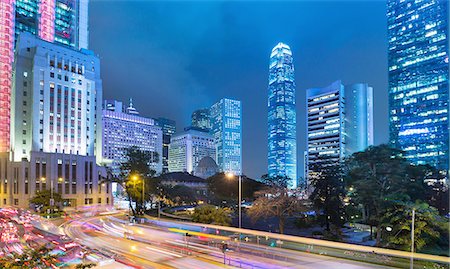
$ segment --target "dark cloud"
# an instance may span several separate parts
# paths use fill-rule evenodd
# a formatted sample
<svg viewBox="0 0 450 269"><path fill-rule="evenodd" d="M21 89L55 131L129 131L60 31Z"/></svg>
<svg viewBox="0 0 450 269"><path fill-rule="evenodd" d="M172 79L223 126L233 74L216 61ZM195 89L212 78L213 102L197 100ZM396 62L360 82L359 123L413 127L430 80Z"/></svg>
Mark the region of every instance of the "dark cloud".
<svg viewBox="0 0 450 269"><path fill-rule="evenodd" d="M153 117L163 116L176 120L179 129L189 124L190 114L196 108L209 106L218 99L228 97L241 100L243 105L243 152L244 172L255 178L267 172L267 84L269 55L272 47L281 41L291 46L294 55L296 72L298 119L298 162L302 169L303 151L305 147L305 92L307 88L325 86L340 78L344 83L367 82L375 88L375 143L381 143L387 141L387 76L385 3L381 1L287 1L241 1L199 1L195 2L179 1L93 1L90 5L90 47L101 57L104 97L126 100L131 96L142 115Z"/></svg>

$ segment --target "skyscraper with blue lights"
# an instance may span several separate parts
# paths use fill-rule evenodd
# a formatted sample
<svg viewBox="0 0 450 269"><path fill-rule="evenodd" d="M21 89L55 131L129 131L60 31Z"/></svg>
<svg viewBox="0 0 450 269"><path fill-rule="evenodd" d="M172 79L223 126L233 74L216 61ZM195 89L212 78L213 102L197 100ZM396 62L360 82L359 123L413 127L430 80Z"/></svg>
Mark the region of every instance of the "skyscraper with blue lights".
<svg viewBox="0 0 450 269"><path fill-rule="evenodd" d="M221 171L238 175L242 174L242 136L241 113L241 101L223 98L211 106L210 110L211 124L211 134L213 135L216 148L216 162Z"/></svg>
<svg viewBox="0 0 450 269"><path fill-rule="evenodd" d="M272 50L270 57L269 74L268 99L268 173L270 177L277 176L286 176L290 178L289 186L292 188L297 188L297 173L296 118L296 110L294 69L292 53L290 47L283 43L278 43Z"/></svg>
<svg viewBox="0 0 450 269"><path fill-rule="evenodd" d="M373 144L373 88L365 83L359 83L344 86L339 80L326 87L322 88L314 88L308 89L306 94L307 112L307 138L306 171L305 175L308 177L309 173L324 166L338 163L355 152L362 151Z"/></svg>
<svg viewBox="0 0 450 269"><path fill-rule="evenodd" d="M449 69L448 56L449 50L448 1L429 0L425 1L408 1L389 0L387 4L388 36L389 109L390 119L390 142L396 147L405 151L405 158L416 164L431 164L446 173L449 168L449 113L448 109L449 89Z"/></svg>

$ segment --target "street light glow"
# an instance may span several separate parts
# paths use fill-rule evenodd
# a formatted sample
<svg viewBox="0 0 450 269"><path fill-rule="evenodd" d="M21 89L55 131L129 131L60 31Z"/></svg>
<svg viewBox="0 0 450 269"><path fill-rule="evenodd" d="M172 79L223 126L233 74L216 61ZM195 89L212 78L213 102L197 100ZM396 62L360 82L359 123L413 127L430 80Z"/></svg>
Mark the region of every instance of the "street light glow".
<svg viewBox="0 0 450 269"><path fill-rule="evenodd" d="M231 172L227 172L229 173L226 173L226 177L232 179L230 178L234 178L235 175Z"/></svg>

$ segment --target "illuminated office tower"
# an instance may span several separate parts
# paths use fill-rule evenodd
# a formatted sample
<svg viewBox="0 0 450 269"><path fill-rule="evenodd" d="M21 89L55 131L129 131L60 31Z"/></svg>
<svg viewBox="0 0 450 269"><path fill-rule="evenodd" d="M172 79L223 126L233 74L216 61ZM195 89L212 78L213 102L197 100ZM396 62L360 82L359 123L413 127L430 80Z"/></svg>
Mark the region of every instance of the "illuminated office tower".
<svg viewBox="0 0 450 269"><path fill-rule="evenodd" d="M449 165L449 112L448 108L449 96L449 21L448 1L431 0L427 1L406 1L388 0L387 5L388 45L389 103L390 141L394 146L404 151L406 159L416 164L428 164L436 167L444 173L448 173Z"/></svg>
<svg viewBox="0 0 450 269"><path fill-rule="evenodd" d="M149 161L150 167L159 175L162 171L162 144L163 136L161 128L157 124L154 119L143 117L138 115L130 100L130 104L127 109L123 110L122 102L112 100L104 101L102 120L103 146L103 153L104 162L109 164L114 175L118 176L120 172L120 165L127 161L126 150L131 147L136 147L141 150L156 153L151 155L153 159Z"/></svg>
<svg viewBox="0 0 450 269"><path fill-rule="evenodd" d="M193 173L195 169L203 158L208 157L214 158L216 153L216 149L213 136L206 132L188 128L183 132L172 136L169 148L169 157L168 161L169 167L169 172L184 172Z"/></svg>
<svg viewBox="0 0 450 269"><path fill-rule="evenodd" d="M102 82L100 76L100 63L98 58L90 51L85 50L79 51L44 41L28 33L22 33L17 44L14 68L14 84L11 105L11 149L15 161L26 159L30 160L30 152L62 153L92 156L101 156L101 136L95 129L101 125Z"/></svg>
<svg viewBox="0 0 450 269"><path fill-rule="evenodd" d="M313 168L320 169L321 166L340 162L344 158L356 152L365 150L368 146L373 145L373 88L364 83L361 83L344 86L340 81L336 81L329 86L322 88L313 88L307 90L307 145L306 168L308 172Z"/></svg>
<svg viewBox="0 0 450 269"><path fill-rule="evenodd" d="M296 129L296 110L294 69L292 53L290 47L283 43L278 43L272 50L270 57L269 74L268 99L268 173L270 177L279 176L285 176L290 179L289 188L297 188L297 162Z"/></svg>
<svg viewBox="0 0 450 269"><path fill-rule="evenodd" d="M192 113L191 120L191 126L194 127L207 131L210 131L211 127L210 114L210 112L208 108L196 110Z"/></svg>
<svg viewBox="0 0 450 269"><path fill-rule="evenodd" d="M169 147L171 139L171 137L175 134L176 130L176 122L173 120L165 118L156 118L156 121L157 125L161 127L163 136L162 153L162 173L168 173L169 171Z"/></svg>
<svg viewBox="0 0 450 269"><path fill-rule="evenodd" d="M242 174L242 126L241 101L223 98L211 106L210 110L211 122L212 127L211 132L214 138L216 149L216 156L215 160L221 171L238 175Z"/></svg>
<svg viewBox="0 0 450 269"><path fill-rule="evenodd" d="M12 83L13 55L14 46L18 39L20 33L25 32L35 35L46 41L59 43L71 47L75 49L88 48L88 0L2 0L0 3L0 111L0 152L5 152L10 150L10 107Z"/></svg>

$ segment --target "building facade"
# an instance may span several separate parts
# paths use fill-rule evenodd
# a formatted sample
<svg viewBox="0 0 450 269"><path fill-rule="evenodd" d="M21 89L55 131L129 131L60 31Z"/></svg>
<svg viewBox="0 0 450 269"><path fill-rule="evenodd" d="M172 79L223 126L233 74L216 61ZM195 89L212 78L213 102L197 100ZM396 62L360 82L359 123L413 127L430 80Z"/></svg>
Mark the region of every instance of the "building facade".
<svg viewBox="0 0 450 269"><path fill-rule="evenodd" d="M388 0L387 5L389 97L390 139L391 144L405 152L405 157L414 164L428 164L436 167L444 173L448 174L449 164L449 56L449 1L432 0L428 1L404 1Z"/></svg>
<svg viewBox="0 0 450 269"><path fill-rule="evenodd" d="M0 2L0 20L2 25L0 27L0 60L0 152L7 152L10 148L10 123L11 119L10 110L10 104L12 85L12 74L14 55L13 50L20 33L27 32L49 42L55 42L75 49L88 48L88 0L8 0Z"/></svg>
<svg viewBox="0 0 450 269"><path fill-rule="evenodd" d="M238 175L242 175L242 122L241 101L223 98L211 106L210 110L211 124L212 128L210 133L213 135L216 149L216 154L215 159L217 164L222 172L232 173Z"/></svg>
<svg viewBox="0 0 450 269"><path fill-rule="evenodd" d="M189 129L182 133L171 136L171 141L169 147L169 172L183 172L192 173L202 159L208 156L214 158L216 154L216 150L214 138L209 133L192 129Z"/></svg>
<svg viewBox="0 0 450 269"><path fill-rule="evenodd" d="M297 154L296 131L296 95L293 59L291 50L289 46L280 42L273 48L270 56L269 75L268 98L268 174L270 177L279 176L285 176L289 178L289 188L297 188Z"/></svg>
<svg viewBox="0 0 450 269"><path fill-rule="evenodd" d="M47 42L27 33L22 33L18 41L15 56L13 91L11 101L11 149L15 162L24 159L30 160L30 152L50 152L94 156L96 152L96 144L101 145L101 134L96 133L97 128L101 123L101 118L96 115L101 115L102 85L99 59L88 50L78 51Z"/></svg>
<svg viewBox="0 0 450 269"><path fill-rule="evenodd" d="M373 89L366 84L361 83L344 86L340 81L336 81L329 86L322 88L313 88L307 90L307 132L306 177L311 170L319 169L323 165L329 165L335 163L339 163L343 158L356 152L365 150L368 146L373 145Z"/></svg>
<svg viewBox="0 0 450 269"><path fill-rule="evenodd" d="M191 118L191 126L194 127L202 129L209 132L211 129L210 110L208 108L196 110L192 113Z"/></svg>
<svg viewBox="0 0 450 269"><path fill-rule="evenodd" d="M159 175L162 171L162 160L163 136L161 128L156 124L155 119L139 116L135 113L131 114L122 111L123 103L116 101L106 101L103 109L102 118L103 150L102 154L103 158L103 162L108 164L111 168L114 175L118 177L120 170L120 165L127 160L126 153L126 149L134 146L142 150L157 153L158 157L154 160L149 160L151 168L155 170ZM114 103L114 109L109 105ZM133 107L131 103L128 108ZM130 111L129 109L124 111Z"/></svg>
<svg viewBox="0 0 450 269"><path fill-rule="evenodd" d="M161 127L163 135L162 157L162 173L168 173L169 171L169 161L168 163L169 155L169 147L171 139L171 137L175 134L176 130L176 122L173 120L168 119L164 118L158 118L157 120L156 118L156 123Z"/></svg>
<svg viewBox="0 0 450 269"><path fill-rule="evenodd" d="M36 192L52 188L54 192L61 194L63 201L62 207L79 208L88 205L93 205L109 207L113 205L113 199L111 189L111 185L106 179L106 169L97 165L95 156L84 156L71 154L55 153L32 152L30 156L30 160L15 161L10 161L8 153L0 153L0 206L15 206L23 208L29 208L29 199L35 196Z"/></svg>

